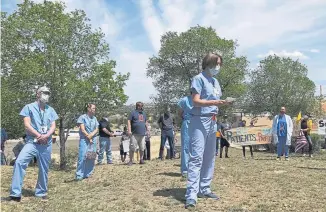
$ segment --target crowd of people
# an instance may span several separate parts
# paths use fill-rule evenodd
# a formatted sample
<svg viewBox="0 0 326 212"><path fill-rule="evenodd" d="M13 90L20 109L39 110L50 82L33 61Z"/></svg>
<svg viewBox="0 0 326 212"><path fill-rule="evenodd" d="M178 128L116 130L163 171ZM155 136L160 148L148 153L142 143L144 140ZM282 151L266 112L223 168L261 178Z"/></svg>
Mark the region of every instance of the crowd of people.
<svg viewBox="0 0 326 212"><path fill-rule="evenodd" d="M223 149L225 158L228 158L228 150L230 146L225 133L231 128L226 116L221 123L216 120L220 105L232 105L232 101L221 100L222 92L218 80L213 77L217 75L223 63L222 57L218 54L210 53L203 58L202 65L202 72L194 77L191 84L190 95L182 98L178 101L179 114L182 118L181 131L181 175L187 179L186 199L185 208L195 207L197 203L197 198L211 198L216 200L220 199L211 189L211 183L213 178L215 161L216 156L223 157ZM56 111L48 105L50 90L46 87L42 87L37 90L37 101L25 106L20 113L23 118L26 133L25 142L19 148L14 166L10 195L10 200L21 201L23 181L28 164L35 158L39 168L39 174L34 195L43 199L47 199L49 165L51 160L52 138L56 126L55 122L58 118ZM112 149L111 138L113 134L109 121L109 114L105 114L99 122L96 117L96 105L91 103L85 105L85 113L78 118L77 123L79 130L79 150L75 180L82 180L91 176L94 171L96 157L98 165L103 164L105 151L107 164L112 164ZM139 164L145 164L144 160L150 160L150 128L146 114L143 109L143 103L137 101L136 108L129 115L127 124L121 137L120 148L121 161L125 163L128 152L129 156L128 166L134 165L134 152L139 151ZM280 114L274 117L272 129L274 142L277 143L277 157L278 161L284 155L288 161L293 127L291 117L286 114L285 107L281 107ZM167 141L169 146L168 159L175 159L175 121L168 106L158 120L161 130L161 140L159 158L163 160L165 147ZM312 156L312 144L310 136L311 127L306 116L301 123L301 129L309 145L309 155ZM3 145L6 138L5 132L1 131L1 150L3 153ZM97 136L99 136L99 152L96 151ZM242 121L238 127L245 127L246 123ZM252 146L249 146L252 158L253 157ZM245 158L245 147L243 147L243 153Z"/></svg>

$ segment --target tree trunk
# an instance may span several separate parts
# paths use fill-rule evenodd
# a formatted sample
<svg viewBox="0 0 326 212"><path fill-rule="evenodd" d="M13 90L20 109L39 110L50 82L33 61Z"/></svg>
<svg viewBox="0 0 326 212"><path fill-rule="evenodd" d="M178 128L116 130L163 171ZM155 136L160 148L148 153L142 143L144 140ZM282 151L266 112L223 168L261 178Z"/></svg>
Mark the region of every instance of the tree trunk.
<svg viewBox="0 0 326 212"><path fill-rule="evenodd" d="M60 169L63 170L66 168L66 163L65 146L66 138L64 133L63 118L60 118L59 130L60 140Z"/></svg>

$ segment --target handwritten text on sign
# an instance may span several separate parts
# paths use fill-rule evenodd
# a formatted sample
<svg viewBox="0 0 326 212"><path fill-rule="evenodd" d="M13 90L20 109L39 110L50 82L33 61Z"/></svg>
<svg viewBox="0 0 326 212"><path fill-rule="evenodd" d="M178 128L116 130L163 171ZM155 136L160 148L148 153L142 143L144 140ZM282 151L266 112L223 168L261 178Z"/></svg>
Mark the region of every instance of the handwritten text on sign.
<svg viewBox="0 0 326 212"><path fill-rule="evenodd" d="M231 143L235 145L242 145L240 146L247 145L255 145L266 144L270 144L272 140L272 128L268 127L264 126L266 127L244 127L236 128L229 130L226 132L227 140Z"/></svg>

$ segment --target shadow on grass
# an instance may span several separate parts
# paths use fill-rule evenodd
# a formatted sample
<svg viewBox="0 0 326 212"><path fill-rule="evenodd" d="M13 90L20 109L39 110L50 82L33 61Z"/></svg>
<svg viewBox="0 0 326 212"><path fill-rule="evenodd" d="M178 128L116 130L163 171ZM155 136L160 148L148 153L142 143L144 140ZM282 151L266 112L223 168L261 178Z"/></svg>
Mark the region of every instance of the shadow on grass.
<svg viewBox="0 0 326 212"><path fill-rule="evenodd" d="M27 197L31 197L35 196L35 192L31 189L24 189L23 187L22 192L22 196Z"/></svg>
<svg viewBox="0 0 326 212"><path fill-rule="evenodd" d="M167 189L164 189L158 190L153 193L153 196L167 197L171 197L182 203L186 202L185 201L185 198L186 188L171 188Z"/></svg>
<svg viewBox="0 0 326 212"><path fill-rule="evenodd" d="M181 174L180 173L170 172L162 172L164 173L159 173L156 175L163 175L173 177L181 177Z"/></svg>
<svg viewBox="0 0 326 212"><path fill-rule="evenodd" d="M179 164L174 164L173 166L181 167L181 165Z"/></svg>
<svg viewBox="0 0 326 212"><path fill-rule="evenodd" d="M295 167L298 168L302 169L315 170L322 171L326 171L326 168L316 167Z"/></svg>

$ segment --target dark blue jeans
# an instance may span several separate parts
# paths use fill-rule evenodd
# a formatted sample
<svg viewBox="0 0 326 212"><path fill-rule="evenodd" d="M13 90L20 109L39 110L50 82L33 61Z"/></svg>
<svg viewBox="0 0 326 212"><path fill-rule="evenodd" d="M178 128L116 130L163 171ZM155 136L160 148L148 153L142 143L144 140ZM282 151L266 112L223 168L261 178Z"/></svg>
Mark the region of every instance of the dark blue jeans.
<svg viewBox="0 0 326 212"><path fill-rule="evenodd" d="M169 153L170 152L169 156L170 154L170 159L174 158L174 138L173 131L172 129L170 130L162 130L161 135L161 142L160 149L159 158L163 159L163 155L165 143L168 138L168 140L170 148L170 149Z"/></svg>

